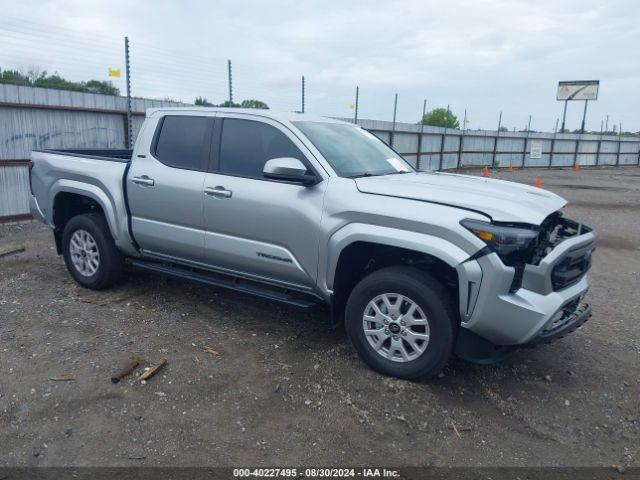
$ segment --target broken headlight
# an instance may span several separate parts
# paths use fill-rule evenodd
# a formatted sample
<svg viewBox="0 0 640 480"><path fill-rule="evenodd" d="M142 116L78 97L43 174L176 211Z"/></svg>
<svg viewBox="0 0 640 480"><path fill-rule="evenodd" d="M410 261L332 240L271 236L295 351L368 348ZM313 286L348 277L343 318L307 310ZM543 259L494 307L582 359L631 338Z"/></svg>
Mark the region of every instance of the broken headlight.
<svg viewBox="0 0 640 480"><path fill-rule="evenodd" d="M507 225L504 225L469 219L461 221L461 224L479 238L484 241L491 250L498 254L505 264L512 266L516 264L527 263L532 257L538 242L539 235L539 231L534 228L519 227Z"/></svg>

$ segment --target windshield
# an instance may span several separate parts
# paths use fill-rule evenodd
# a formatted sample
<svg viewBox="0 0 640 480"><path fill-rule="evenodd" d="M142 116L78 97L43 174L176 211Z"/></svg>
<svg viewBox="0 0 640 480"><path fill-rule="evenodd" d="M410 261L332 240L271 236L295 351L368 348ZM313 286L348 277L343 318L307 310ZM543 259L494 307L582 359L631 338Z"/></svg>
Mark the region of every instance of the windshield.
<svg viewBox="0 0 640 480"><path fill-rule="evenodd" d="M374 135L361 128L353 125L322 122L298 121L293 124L303 132L326 159L340 176L347 177L382 175L412 172L412 168L405 160Z"/></svg>

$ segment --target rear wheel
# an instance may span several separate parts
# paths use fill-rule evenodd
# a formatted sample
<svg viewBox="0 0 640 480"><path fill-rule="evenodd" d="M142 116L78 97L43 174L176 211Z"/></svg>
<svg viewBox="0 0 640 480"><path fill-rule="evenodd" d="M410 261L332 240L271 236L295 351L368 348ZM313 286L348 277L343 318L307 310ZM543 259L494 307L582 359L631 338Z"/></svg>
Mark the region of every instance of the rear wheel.
<svg viewBox="0 0 640 480"><path fill-rule="evenodd" d="M112 285L120 279L124 268L124 258L121 252L117 248L111 235L106 220L102 214L92 213L75 216L66 225L63 234L63 254L66 266L71 274L78 283L84 287L97 290L103 289Z"/></svg>
<svg viewBox="0 0 640 480"><path fill-rule="evenodd" d="M352 343L364 361L373 369L383 374L408 379L432 376L440 372L452 354L456 330L453 311L444 288L434 278L419 270L407 267L391 267L377 271L366 277L355 286L348 300L345 315L347 332Z"/></svg>

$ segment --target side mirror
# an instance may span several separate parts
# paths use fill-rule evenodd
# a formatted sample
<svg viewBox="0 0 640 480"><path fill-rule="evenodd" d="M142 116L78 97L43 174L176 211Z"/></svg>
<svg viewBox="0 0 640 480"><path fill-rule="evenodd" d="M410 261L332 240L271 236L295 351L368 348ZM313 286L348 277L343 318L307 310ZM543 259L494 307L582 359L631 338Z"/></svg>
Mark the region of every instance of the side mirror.
<svg viewBox="0 0 640 480"><path fill-rule="evenodd" d="M318 182L315 175L309 172L304 164L298 159L290 157L282 157L269 160L265 163L263 170L264 177L271 179L299 183L303 185L312 185Z"/></svg>

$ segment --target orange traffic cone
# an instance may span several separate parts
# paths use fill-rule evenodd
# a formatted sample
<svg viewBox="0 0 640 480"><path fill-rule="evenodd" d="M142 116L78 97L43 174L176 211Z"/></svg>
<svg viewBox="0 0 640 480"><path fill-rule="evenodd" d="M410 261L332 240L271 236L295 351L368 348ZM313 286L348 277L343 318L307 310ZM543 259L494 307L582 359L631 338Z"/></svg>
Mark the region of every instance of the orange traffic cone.
<svg viewBox="0 0 640 480"><path fill-rule="evenodd" d="M538 188L541 188L542 186L542 180L540 179L535 179L534 186Z"/></svg>
<svg viewBox="0 0 640 480"><path fill-rule="evenodd" d="M581 171L580 170L580 164L576 163L574 167L574 171L577 172Z"/></svg>
<svg viewBox="0 0 640 480"><path fill-rule="evenodd" d="M508 168L508 172L513 172L513 169L512 164L509 164Z"/></svg>
<svg viewBox="0 0 640 480"><path fill-rule="evenodd" d="M489 171L488 166L485 165L482 170L482 176L485 177L489 177Z"/></svg>

